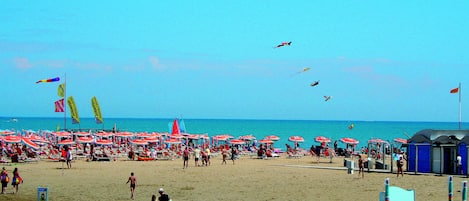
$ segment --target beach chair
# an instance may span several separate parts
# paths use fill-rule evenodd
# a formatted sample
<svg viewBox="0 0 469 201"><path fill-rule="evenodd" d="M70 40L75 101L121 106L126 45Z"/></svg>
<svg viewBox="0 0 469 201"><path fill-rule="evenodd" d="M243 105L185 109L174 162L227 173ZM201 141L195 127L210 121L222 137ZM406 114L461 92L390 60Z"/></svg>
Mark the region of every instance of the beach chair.
<svg viewBox="0 0 469 201"><path fill-rule="evenodd" d="M389 186L389 198L390 200L405 201L415 201L415 191L410 189L405 189L395 186ZM380 192L379 196L380 200L381 201L385 201L385 192Z"/></svg>

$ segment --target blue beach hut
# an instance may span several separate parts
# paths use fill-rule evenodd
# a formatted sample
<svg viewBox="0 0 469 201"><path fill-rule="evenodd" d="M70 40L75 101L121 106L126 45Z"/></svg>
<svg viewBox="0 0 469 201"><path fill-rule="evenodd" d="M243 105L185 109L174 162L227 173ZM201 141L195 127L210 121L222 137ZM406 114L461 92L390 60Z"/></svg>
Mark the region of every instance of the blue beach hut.
<svg viewBox="0 0 469 201"><path fill-rule="evenodd" d="M426 129L418 132L411 138L408 141L408 152L407 150L408 159L407 170L410 172L450 174L458 174L461 172L457 168L457 156L460 155L462 159L462 166L463 174L467 174L468 161L469 134L469 130L438 130Z"/></svg>

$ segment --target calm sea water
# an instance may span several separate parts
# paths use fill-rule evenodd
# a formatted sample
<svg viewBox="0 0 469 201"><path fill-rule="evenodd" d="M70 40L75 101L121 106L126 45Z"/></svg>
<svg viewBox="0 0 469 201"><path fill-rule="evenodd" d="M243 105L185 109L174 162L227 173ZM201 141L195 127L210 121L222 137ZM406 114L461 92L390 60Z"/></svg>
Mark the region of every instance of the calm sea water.
<svg viewBox="0 0 469 201"><path fill-rule="evenodd" d="M372 121L325 121L303 120L239 120L217 119L184 119L187 134L188 133L199 134L206 133L210 136L221 134L229 134L235 137L251 134L260 139L268 135L277 135L281 139L275 143L276 147L284 148L286 143L293 144L287 140L289 136L298 135L304 137L305 141L299 145L306 149L312 145L319 145L314 140L316 136L324 136L334 140L338 140L343 137L349 137L354 138L360 141L359 147L366 146L368 140L372 138L378 138L391 141L395 138L407 138L419 131L425 129L458 129L458 122L394 122ZM93 118L81 118L81 124L72 124L68 118L67 129L112 129L115 123L119 130L123 130L135 132L169 132L169 125L174 119L144 119L122 118L109 118L104 120L104 124L96 124ZM64 118L18 118L17 123L8 118L0 118L0 130L6 129L25 130L57 130L58 124L62 130L64 127ZM463 129L469 128L469 123L463 123ZM347 128L352 122L355 126L352 130ZM339 142L339 147L345 146Z"/></svg>

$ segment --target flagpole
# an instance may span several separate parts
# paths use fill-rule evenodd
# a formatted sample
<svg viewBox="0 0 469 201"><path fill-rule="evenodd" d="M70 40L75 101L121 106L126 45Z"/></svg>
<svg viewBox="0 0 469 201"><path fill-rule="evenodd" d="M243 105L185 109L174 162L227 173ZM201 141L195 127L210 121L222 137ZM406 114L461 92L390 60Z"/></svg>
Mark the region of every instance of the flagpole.
<svg viewBox="0 0 469 201"><path fill-rule="evenodd" d="M67 98L66 93L67 95L67 91L66 87L67 89L66 78L66 72L64 75L64 130L65 132L67 128L66 123L66 113L67 109L66 111L67 105L66 107L67 103Z"/></svg>
<svg viewBox="0 0 469 201"><path fill-rule="evenodd" d="M463 129L462 128L462 112L461 97L461 91L462 91L461 87L461 83L459 83L459 130Z"/></svg>

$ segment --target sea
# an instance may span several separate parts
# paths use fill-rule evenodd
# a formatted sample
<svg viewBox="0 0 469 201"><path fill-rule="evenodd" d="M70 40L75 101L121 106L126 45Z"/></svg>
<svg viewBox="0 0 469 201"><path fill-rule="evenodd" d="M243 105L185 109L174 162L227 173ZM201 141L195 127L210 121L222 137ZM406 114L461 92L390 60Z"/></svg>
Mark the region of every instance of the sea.
<svg viewBox="0 0 469 201"><path fill-rule="evenodd" d="M448 130L454 130L459 129L459 122L416 122L394 121L340 121L318 120L259 120L227 119L182 119L185 125L186 133L195 134L207 134L211 136L226 134L230 135L236 138L245 135L254 135L258 141L266 136L273 134L281 138L273 146L284 149L286 144L294 144L287 139L291 136L301 136L306 140L298 145L303 148L308 148L314 145L320 145L314 140L318 136L323 136L331 139L333 141L338 140L339 147L346 147L340 142L340 138L348 137L353 138L359 141L358 147L362 147L367 146L368 140L376 138L382 139L394 143L394 138L401 138L408 139L421 130L427 129ZM30 130L34 131L47 130L54 131L59 129L90 130L112 130L114 126L120 131L143 132L170 132L174 119L152 118L106 118L102 124L97 124L93 118L81 118L80 124L72 124L71 119L64 120L64 118L49 118L25 117L23 118L0 118L0 130L14 130L19 131ZM461 128L465 129L469 127L469 123L463 122ZM352 129L348 128L352 124L354 125Z"/></svg>

